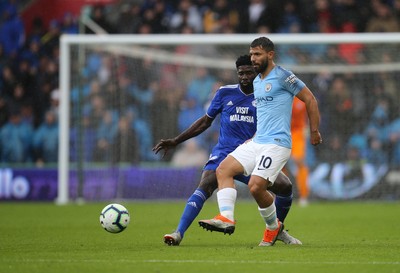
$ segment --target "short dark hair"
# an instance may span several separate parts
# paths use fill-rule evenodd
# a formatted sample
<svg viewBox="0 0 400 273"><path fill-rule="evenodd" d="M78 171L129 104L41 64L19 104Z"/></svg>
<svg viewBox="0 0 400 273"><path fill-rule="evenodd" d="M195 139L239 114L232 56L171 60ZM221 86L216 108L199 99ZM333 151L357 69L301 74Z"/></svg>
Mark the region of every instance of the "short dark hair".
<svg viewBox="0 0 400 273"><path fill-rule="evenodd" d="M248 65L252 66L252 64L251 59L249 55L243 55L239 57L238 58L236 61L236 68L239 68L239 66Z"/></svg>
<svg viewBox="0 0 400 273"><path fill-rule="evenodd" d="M264 50L268 52L269 51L273 51L274 49L274 44L269 38L265 37L260 37L256 39L251 43L250 47L254 48L255 47L260 47L264 49Z"/></svg>

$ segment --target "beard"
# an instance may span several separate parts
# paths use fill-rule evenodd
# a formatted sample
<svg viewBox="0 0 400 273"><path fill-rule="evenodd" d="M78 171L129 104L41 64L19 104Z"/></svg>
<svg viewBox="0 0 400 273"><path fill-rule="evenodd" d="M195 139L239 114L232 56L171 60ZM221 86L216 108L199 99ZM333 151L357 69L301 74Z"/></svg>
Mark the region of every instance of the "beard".
<svg viewBox="0 0 400 273"><path fill-rule="evenodd" d="M255 69L257 73L261 73L267 70L268 66L268 62L262 62L260 65L255 67Z"/></svg>

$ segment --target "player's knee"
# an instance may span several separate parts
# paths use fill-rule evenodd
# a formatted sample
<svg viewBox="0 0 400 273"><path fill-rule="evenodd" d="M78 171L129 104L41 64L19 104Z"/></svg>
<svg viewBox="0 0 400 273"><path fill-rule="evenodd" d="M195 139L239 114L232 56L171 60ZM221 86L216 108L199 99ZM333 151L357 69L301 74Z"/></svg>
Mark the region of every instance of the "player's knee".
<svg viewBox="0 0 400 273"><path fill-rule="evenodd" d="M216 189L217 189L218 185L216 181L205 181L199 185L199 188L205 192L208 196L206 197L210 197Z"/></svg>
<svg viewBox="0 0 400 273"><path fill-rule="evenodd" d="M265 187L259 183L258 183L254 181L250 180L248 186L250 193L254 196L261 192L265 190Z"/></svg>
<svg viewBox="0 0 400 273"><path fill-rule="evenodd" d="M217 167L216 171L216 175L219 182L220 181L226 179L228 177L229 177L228 169L220 165L221 166Z"/></svg>
<svg viewBox="0 0 400 273"><path fill-rule="evenodd" d="M282 173L280 174L279 174L275 182L274 181L273 190L272 190L275 194L282 195L288 195L292 194L292 187L293 187L292 183L288 177Z"/></svg>

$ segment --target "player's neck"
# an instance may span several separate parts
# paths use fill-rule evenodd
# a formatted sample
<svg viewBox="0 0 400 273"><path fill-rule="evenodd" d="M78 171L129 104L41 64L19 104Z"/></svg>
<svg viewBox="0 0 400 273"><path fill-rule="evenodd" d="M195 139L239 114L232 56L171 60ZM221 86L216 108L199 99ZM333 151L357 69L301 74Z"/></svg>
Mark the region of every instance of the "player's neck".
<svg viewBox="0 0 400 273"><path fill-rule="evenodd" d="M255 91L253 90L255 89L246 87L245 88L241 86L240 87L241 91L247 95L251 94Z"/></svg>
<svg viewBox="0 0 400 273"><path fill-rule="evenodd" d="M263 72L260 73L261 77L261 79L265 79L268 75L274 68L276 66L274 62L272 62L272 63L268 65L267 69Z"/></svg>

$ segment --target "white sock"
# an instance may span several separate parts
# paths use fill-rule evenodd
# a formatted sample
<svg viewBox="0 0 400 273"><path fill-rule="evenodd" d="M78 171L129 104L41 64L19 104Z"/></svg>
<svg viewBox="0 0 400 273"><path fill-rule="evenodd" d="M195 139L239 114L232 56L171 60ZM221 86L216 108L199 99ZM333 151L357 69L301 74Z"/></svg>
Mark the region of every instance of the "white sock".
<svg viewBox="0 0 400 273"><path fill-rule="evenodd" d="M276 230L274 229L278 228L278 221L276 213L276 208L274 202L268 207L266 208L258 208L259 211L261 216L265 222L266 223L266 227L270 230Z"/></svg>
<svg viewBox="0 0 400 273"><path fill-rule="evenodd" d="M237 195L237 193L236 189L232 188L226 188L219 190L217 193L218 207L219 205L220 214L225 217L232 221L234 221L234 208Z"/></svg>

